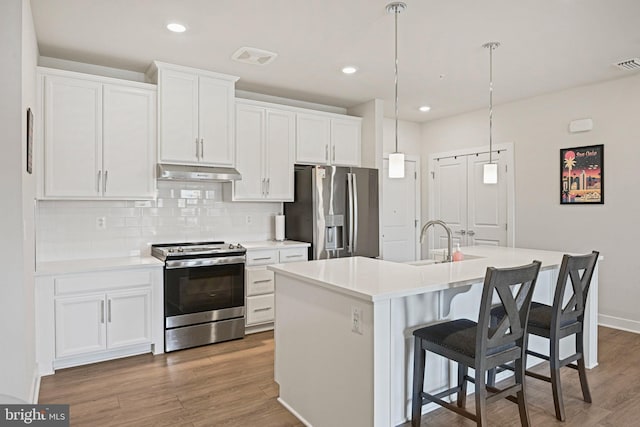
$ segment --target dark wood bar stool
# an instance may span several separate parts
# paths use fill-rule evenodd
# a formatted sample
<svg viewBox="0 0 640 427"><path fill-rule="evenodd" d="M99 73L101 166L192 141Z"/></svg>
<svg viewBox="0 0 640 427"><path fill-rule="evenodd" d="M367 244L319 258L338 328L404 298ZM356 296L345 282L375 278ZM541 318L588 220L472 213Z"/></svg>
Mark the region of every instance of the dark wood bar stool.
<svg viewBox="0 0 640 427"><path fill-rule="evenodd" d="M414 331L414 360L412 406L412 427L420 426L422 406L427 403L434 402L476 422L478 426L487 426L486 404L497 399L506 398L518 404L522 426L530 426L523 384L524 374L524 361L527 335L526 328L532 296L541 263L535 260L533 263L519 267L500 269L489 267L485 275L483 291L477 323L466 319L454 320L422 328ZM458 383L456 387L433 395L424 392L424 379L426 351L433 352L458 363ZM494 387L488 387L485 381L485 375L488 370L509 362L515 362L515 384L502 390ZM492 299L495 291L498 295L506 314L498 324L490 326L490 314ZM475 414L465 409L467 387L467 380L475 383ZM441 399L457 392L457 406ZM473 378L467 375L469 368L473 368L476 372Z"/></svg>
<svg viewBox="0 0 640 427"><path fill-rule="evenodd" d="M584 312L591 280L600 253L594 250L591 254L576 256L564 255L558 277L552 306L534 302L532 303L528 324L528 333L549 339L549 356L528 350L527 354L550 362L550 377L526 370L526 375L551 383L557 420L565 421L565 416L560 377L560 368L566 366L578 370L584 402L592 403L591 397L587 381L583 346ZM575 335L575 353L564 359L560 359L560 340L571 335ZM506 314L502 307L496 306L491 311L492 321L495 325ZM494 386L496 369L489 372L489 384ZM571 285L568 296L564 298L569 281ZM513 366L503 366L500 368L513 370Z"/></svg>

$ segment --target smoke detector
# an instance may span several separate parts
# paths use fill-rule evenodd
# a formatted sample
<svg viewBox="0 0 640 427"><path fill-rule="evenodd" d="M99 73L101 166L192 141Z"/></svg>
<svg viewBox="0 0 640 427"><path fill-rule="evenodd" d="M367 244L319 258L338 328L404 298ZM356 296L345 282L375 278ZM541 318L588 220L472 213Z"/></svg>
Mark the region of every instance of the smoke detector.
<svg viewBox="0 0 640 427"><path fill-rule="evenodd" d="M241 47L232 55L232 59L236 61L256 65L266 65L273 61L277 57L277 53L272 52L260 49L249 47Z"/></svg>
<svg viewBox="0 0 640 427"><path fill-rule="evenodd" d="M614 64L616 67L622 70L631 71L640 70L640 58L631 58Z"/></svg>

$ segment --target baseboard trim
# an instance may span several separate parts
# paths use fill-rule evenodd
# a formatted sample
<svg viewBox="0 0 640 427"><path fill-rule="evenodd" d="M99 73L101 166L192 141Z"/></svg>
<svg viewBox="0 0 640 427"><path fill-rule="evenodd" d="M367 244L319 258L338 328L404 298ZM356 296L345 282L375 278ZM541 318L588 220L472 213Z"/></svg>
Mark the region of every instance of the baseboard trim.
<svg viewBox="0 0 640 427"><path fill-rule="evenodd" d="M34 371L31 385L30 396L30 402L33 404L37 404L39 399L39 392L41 381L41 376L39 373L39 369L36 363Z"/></svg>
<svg viewBox="0 0 640 427"><path fill-rule="evenodd" d="M640 322L632 320L600 314L598 316L598 325L629 332L638 333L640 334Z"/></svg>
<svg viewBox="0 0 640 427"><path fill-rule="evenodd" d="M280 397L279 398L278 396L277 401L282 405L300 421L306 426L309 427L313 427L311 423L310 423L303 417L298 413Z"/></svg>

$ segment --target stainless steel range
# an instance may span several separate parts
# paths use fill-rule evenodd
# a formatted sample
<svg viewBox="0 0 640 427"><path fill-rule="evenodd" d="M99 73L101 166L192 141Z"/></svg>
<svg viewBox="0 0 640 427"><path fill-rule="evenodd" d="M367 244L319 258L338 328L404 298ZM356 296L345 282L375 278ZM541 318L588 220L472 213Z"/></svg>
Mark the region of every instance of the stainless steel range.
<svg viewBox="0 0 640 427"><path fill-rule="evenodd" d="M166 352L244 337L245 325L244 270L246 249L238 244L229 244L222 242L201 242L199 243L164 244L152 245L152 255L165 262L164 275L165 350Z"/></svg>

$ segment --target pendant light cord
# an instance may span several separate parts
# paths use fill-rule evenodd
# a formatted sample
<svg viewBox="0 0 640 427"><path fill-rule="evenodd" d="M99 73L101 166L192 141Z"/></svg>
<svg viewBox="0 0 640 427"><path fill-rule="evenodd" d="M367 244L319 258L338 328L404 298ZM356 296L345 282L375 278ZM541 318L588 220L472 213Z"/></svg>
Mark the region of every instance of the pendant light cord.
<svg viewBox="0 0 640 427"><path fill-rule="evenodd" d="M400 11L396 5L394 12L395 22L395 152L398 153L398 15Z"/></svg>
<svg viewBox="0 0 640 427"><path fill-rule="evenodd" d="M495 46L493 44L489 46L490 56L490 65L489 69L490 73L489 74L490 78L489 91L489 99L490 103L489 114L489 163L492 163L492 129L493 107L493 76L492 69L493 69L492 64L493 62L492 57Z"/></svg>

